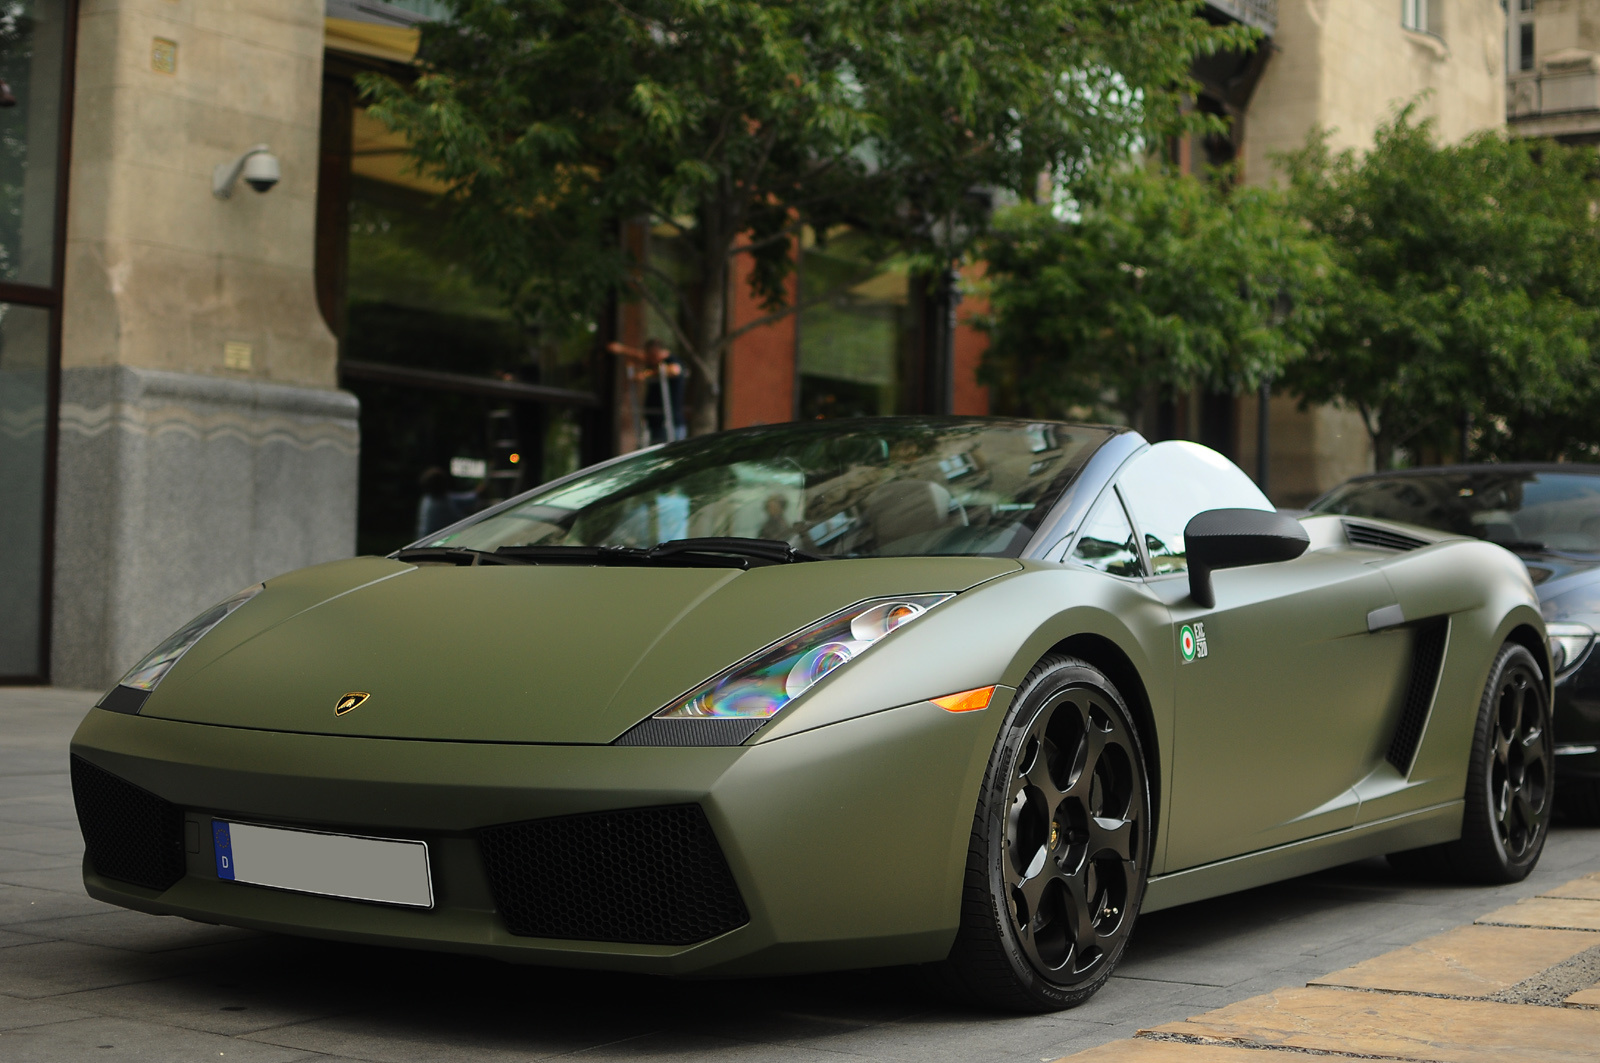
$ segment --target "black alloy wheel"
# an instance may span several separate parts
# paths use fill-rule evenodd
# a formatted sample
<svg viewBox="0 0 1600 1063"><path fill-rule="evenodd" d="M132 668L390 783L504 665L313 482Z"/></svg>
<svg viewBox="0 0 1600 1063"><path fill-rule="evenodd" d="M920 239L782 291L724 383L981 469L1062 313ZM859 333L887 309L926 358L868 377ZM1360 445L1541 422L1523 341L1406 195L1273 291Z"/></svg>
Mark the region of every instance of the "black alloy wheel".
<svg viewBox="0 0 1600 1063"><path fill-rule="evenodd" d="M1517 661L1503 671L1495 695L1491 741L1492 755L1488 777L1489 797L1500 845L1509 859L1521 863L1542 842L1547 825L1551 754L1548 721L1544 704L1543 681L1532 662Z"/></svg>
<svg viewBox="0 0 1600 1063"><path fill-rule="evenodd" d="M945 969L949 980L985 1004L1014 1010L1047 1011L1073 1006L1089 998L1109 977L1129 938L1144 890L1150 843L1150 803L1142 745L1124 701L1104 673L1081 661L1054 655L1039 663L1020 687L992 756L974 824L961 929Z"/></svg>
<svg viewBox="0 0 1600 1063"><path fill-rule="evenodd" d="M1466 789L1462 833L1458 841L1390 855L1389 860L1398 870L1461 881L1496 884L1522 881L1536 865L1546 840L1553 809L1553 741L1551 727L1549 689L1539 662L1526 647L1508 642L1496 656L1481 698Z"/></svg>

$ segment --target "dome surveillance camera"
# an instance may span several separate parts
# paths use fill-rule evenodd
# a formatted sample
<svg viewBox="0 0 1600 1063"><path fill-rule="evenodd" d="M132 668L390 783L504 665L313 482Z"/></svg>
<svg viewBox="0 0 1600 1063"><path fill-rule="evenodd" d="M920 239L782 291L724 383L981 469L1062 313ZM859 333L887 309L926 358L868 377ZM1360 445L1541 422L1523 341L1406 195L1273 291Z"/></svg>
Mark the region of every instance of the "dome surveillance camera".
<svg viewBox="0 0 1600 1063"><path fill-rule="evenodd" d="M266 144L257 144L231 163L221 163L215 167L213 175L213 194L220 199L230 198L234 184L241 178L258 193L267 192L279 182L281 176L279 162Z"/></svg>
<svg viewBox="0 0 1600 1063"><path fill-rule="evenodd" d="M281 175L279 163L276 157L270 153L262 152L248 156L244 166L242 176L244 181L258 193L265 193L278 183Z"/></svg>

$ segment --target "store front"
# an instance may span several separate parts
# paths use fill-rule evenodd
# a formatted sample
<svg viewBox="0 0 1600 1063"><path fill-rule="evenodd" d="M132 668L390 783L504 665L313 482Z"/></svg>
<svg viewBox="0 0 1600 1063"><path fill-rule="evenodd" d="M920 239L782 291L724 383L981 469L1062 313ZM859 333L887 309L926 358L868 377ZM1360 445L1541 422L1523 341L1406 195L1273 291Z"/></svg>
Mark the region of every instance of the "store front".
<svg viewBox="0 0 1600 1063"><path fill-rule="evenodd" d="M56 404L59 370L61 255L64 226L66 155L71 93L70 68L76 0L14 0L0 8L0 545L0 682L39 682L48 674Z"/></svg>

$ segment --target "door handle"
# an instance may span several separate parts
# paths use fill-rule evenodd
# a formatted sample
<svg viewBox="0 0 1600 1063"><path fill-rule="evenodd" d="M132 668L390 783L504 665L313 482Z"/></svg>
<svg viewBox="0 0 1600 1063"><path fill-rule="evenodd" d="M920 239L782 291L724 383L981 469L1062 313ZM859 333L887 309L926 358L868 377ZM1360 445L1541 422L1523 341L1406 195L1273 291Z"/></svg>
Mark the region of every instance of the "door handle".
<svg viewBox="0 0 1600 1063"><path fill-rule="evenodd" d="M1397 603L1371 610L1367 615L1367 630L1372 633L1389 628L1400 626L1405 623L1402 607Z"/></svg>

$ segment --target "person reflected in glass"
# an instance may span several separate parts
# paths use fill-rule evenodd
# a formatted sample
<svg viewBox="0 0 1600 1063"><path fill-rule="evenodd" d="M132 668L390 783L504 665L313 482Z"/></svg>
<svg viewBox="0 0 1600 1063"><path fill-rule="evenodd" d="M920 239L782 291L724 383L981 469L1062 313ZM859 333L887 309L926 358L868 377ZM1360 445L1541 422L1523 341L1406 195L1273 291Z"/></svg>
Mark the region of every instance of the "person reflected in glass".
<svg viewBox="0 0 1600 1063"><path fill-rule="evenodd" d="M649 338L640 349L618 342L609 343L608 350L625 358L630 380L644 383L643 417L645 430L641 446L684 439L688 435L684 406L684 390L688 369L674 352L658 339Z"/></svg>

